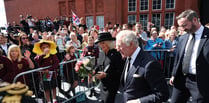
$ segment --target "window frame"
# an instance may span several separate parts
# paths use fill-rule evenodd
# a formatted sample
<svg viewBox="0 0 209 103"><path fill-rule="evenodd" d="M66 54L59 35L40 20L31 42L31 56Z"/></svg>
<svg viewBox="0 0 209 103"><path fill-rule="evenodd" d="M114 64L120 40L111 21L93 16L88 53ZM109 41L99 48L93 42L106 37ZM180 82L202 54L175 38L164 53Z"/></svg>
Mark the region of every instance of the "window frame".
<svg viewBox="0 0 209 103"><path fill-rule="evenodd" d="M103 28L104 30L104 15L97 15L96 18L96 25L98 25L100 29ZM103 26L99 25L98 22L98 17L103 17Z"/></svg>
<svg viewBox="0 0 209 103"><path fill-rule="evenodd" d="M94 24L94 16L86 16L86 24L88 29L92 27L91 26L95 25ZM89 18L92 17L93 23L92 24L94 25L89 25L88 21L88 17Z"/></svg>
<svg viewBox="0 0 209 103"><path fill-rule="evenodd" d="M159 29L161 26L161 18L162 14L160 13L153 13L152 16L152 22L155 26L156 27ZM160 19L159 23L159 27L157 26L155 22L153 22L153 15L155 14L157 14L155 15L160 14L160 18L159 21Z"/></svg>
<svg viewBox="0 0 209 103"><path fill-rule="evenodd" d="M137 6L137 0L135 0L135 10L134 11L130 11L129 8L129 1L131 0L128 0L128 12L136 12Z"/></svg>
<svg viewBox="0 0 209 103"><path fill-rule="evenodd" d="M171 26L175 25L174 24L175 18L175 12L171 12L166 12L165 15L164 19L165 17L164 21L165 19L164 24L164 25L168 30ZM172 25L171 24L169 28L169 22L166 26L166 14L169 14L168 21L171 21L169 20L170 16L171 13L173 14L173 16Z"/></svg>
<svg viewBox="0 0 209 103"><path fill-rule="evenodd" d="M139 15L140 18L139 18L139 21L143 28L143 30L146 30L147 27L148 18L149 14L141 14L141 15ZM141 16L143 16L143 18L144 18L144 16L146 15L147 17L146 17L146 22L145 19L144 19L141 21ZM144 23L145 23L145 26ZM142 22L142 21L144 21Z"/></svg>
<svg viewBox="0 0 209 103"><path fill-rule="evenodd" d="M139 3L140 7L139 10L142 11L149 11L149 0L147 0L148 2L147 8L148 6L147 10L141 10L141 0L140 1L140 5Z"/></svg>
<svg viewBox="0 0 209 103"><path fill-rule="evenodd" d="M131 23L132 25L132 22L130 22L129 17L131 16L135 16L135 20L134 23L136 23L136 15L132 14L130 15L128 15L128 23Z"/></svg>
<svg viewBox="0 0 209 103"><path fill-rule="evenodd" d="M160 9L153 9L153 2L154 0L152 0L152 9L154 12L155 10L162 10L162 0L160 0L161 1L161 4L160 4ZM156 1L156 0L155 0Z"/></svg>
<svg viewBox="0 0 209 103"><path fill-rule="evenodd" d="M165 7L167 9L175 9L176 5L176 0L174 0L173 5L175 6L172 8L168 8L166 7L167 5L167 0L165 0Z"/></svg>

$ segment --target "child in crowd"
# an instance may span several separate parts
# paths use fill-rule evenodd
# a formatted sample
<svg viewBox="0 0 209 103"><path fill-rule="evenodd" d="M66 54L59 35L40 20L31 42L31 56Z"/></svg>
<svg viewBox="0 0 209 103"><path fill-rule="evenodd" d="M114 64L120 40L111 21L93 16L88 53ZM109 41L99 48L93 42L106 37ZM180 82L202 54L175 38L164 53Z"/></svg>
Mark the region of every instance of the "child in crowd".
<svg viewBox="0 0 209 103"><path fill-rule="evenodd" d="M56 55L55 55L57 52L56 47L57 47L55 43L52 41L44 40L39 41L41 42L35 43L33 50L33 52L37 54L38 55L34 58L36 63L37 63L39 67L43 67L50 66L49 68L44 70L42 73L43 75L39 77L43 77L43 84L46 96L47 102L50 103L53 101L53 103L57 103L56 98L56 82L57 70L59 66L59 61ZM53 100L50 100L50 92L52 89Z"/></svg>
<svg viewBox="0 0 209 103"><path fill-rule="evenodd" d="M10 72L14 72L13 71L11 63L12 64L11 62L6 56L2 55L2 51L3 51L0 47L0 82L1 80L5 82L12 83L13 78L10 77L12 77L12 73Z"/></svg>
<svg viewBox="0 0 209 103"><path fill-rule="evenodd" d="M77 37L76 33L75 32L71 32L70 35L69 35L71 40L69 42L68 40L65 46L67 47L69 45L73 45L75 48L77 55L78 53L80 57L81 49L81 44Z"/></svg>
<svg viewBox="0 0 209 103"><path fill-rule="evenodd" d="M97 61L96 61L99 56L99 47L95 45L94 44L94 37L93 36L89 36L88 39L88 45L84 48L82 53L81 56L81 57L90 56L95 57L95 65L97 65ZM92 76L93 75L89 74L88 79L88 83L89 87L92 87L93 86L92 81ZM95 92L94 88L92 89L91 89L89 97L90 96L91 97L92 96L96 93Z"/></svg>
<svg viewBox="0 0 209 103"><path fill-rule="evenodd" d="M26 50L24 54L25 58L24 56L24 59L21 53L20 47L17 45L14 44L10 46L8 50L8 57L11 62L12 62L12 66L13 72L10 73L14 75L13 76L9 77L13 79L16 75L22 72L25 72L26 71L34 68L34 65L30 58L30 54L31 54L29 50ZM20 77L22 78L20 78L16 81L19 81L23 83L28 84L27 76L26 78Z"/></svg>
<svg viewBox="0 0 209 103"><path fill-rule="evenodd" d="M81 45L81 49L82 49L88 45L88 33L85 33L81 36L83 36L83 41Z"/></svg>
<svg viewBox="0 0 209 103"><path fill-rule="evenodd" d="M70 63L64 64L63 69L64 79L65 77L66 82L70 83L71 86L70 87L66 92L62 89L61 88L61 81L58 82L60 82L59 85L60 92L66 96L64 97L70 98L71 96L70 97L69 93L71 90L74 96L75 94L75 88L78 84L78 75L75 71L74 66L75 68L76 61L70 62L68 61L70 61L78 58L78 56L79 55L75 54L75 47L72 45L68 45L66 49L66 56L65 54L64 62L68 62Z"/></svg>

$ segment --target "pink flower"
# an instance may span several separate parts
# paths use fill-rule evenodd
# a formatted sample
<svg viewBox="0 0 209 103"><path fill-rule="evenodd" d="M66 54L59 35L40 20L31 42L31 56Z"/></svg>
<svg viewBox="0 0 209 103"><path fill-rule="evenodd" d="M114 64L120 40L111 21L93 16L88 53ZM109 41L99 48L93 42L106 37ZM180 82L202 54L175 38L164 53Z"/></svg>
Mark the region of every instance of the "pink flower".
<svg viewBox="0 0 209 103"><path fill-rule="evenodd" d="M75 66L75 71L78 72L82 64L83 64L82 61L78 61Z"/></svg>
<svg viewBox="0 0 209 103"><path fill-rule="evenodd" d="M77 65L75 67L75 71L78 72L80 67Z"/></svg>
<svg viewBox="0 0 209 103"><path fill-rule="evenodd" d="M81 79L81 82L84 82L84 79Z"/></svg>
<svg viewBox="0 0 209 103"><path fill-rule="evenodd" d="M93 72L92 71L90 59L80 59L82 60L78 60L75 66L75 70L78 74L79 76L83 77L87 77L89 73Z"/></svg>

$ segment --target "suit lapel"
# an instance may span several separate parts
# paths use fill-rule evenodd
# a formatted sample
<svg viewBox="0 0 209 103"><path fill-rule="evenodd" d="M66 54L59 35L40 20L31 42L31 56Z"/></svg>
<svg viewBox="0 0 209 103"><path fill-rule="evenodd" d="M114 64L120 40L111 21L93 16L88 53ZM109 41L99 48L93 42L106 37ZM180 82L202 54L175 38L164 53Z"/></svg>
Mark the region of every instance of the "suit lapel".
<svg viewBox="0 0 209 103"><path fill-rule="evenodd" d="M179 45L183 45L180 47L180 54L181 58L180 56L181 59L183 55L184 57L184 53L186 46L189 36L189 34L184 34L185 36L186 37L182 38L182 43Z"/></svg>
<svg viewBox="0 0 209 103"><path fill-rule="evenodd" d="M127 74L126 83L125 84L126 86L130 84L130 83L133 78L134 73L140 68L141 58L144 58L142 57L143 55L142 56L143 50L140 50L140 51L135 60L133 64L129 70L129 72ZM140 75L141 75L141 74L140 73Z"/></svg>
<svg viewBox="0 0 209 103"><path fill-rule="evenodd" d="M208 35L208 31L209 33L208 29L205 29L204 27L203 33L201 37L201 38L198 49L197 54L197 58L199 56L200 52L202 49L202 48L209 36Z"/></svg>
<svg viewBox="0 0 209 103"><path fill-rule="evenodd" d="M136 65L132 65L132 66L127 74L126 83L126 85L129 85L131 80L133 79L133 75L137 70L138 67L139 69L139 64L136 68Z"/></svg>

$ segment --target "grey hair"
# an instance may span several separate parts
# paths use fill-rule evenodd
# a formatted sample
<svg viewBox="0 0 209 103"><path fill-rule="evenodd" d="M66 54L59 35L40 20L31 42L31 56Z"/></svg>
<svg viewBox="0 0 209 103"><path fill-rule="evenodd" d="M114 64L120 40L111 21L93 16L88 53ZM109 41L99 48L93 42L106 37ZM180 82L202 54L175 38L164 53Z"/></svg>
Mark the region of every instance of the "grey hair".
<svg viewBox="0 0 209 103"><path fill-rule="evenodd" d="M187 20L192 21L194 17L195 18L198 18L199 20L198 14L193 10L189 9L184 11L176 17L177 20L182 18L186 18Z"/></svg>
<svg viewBox="0 0 209 103"><path fill-rule="evenodd" d="M116 39L118 40L122 40L120 41L128 46L130 46L131 41L137 48L139 45L139 43L137 37L136 37L134 32L129 30L124 30L122 31L121 31L117 34Z"/></svg>
<svg viewBox="0 0 209 103"><path fill-rule="evenodd" d="M109 48L110 49L111 49L115 48L115 44L114 41L104 41L104 43L106 43Z"/></svg>
<svg viewBox="0 0 209 103"><path fill-rule="evenodd" d="M74 34L75 36L77 35L73 32L72 32L70 33L70 37L71 39Z"/></svg>

